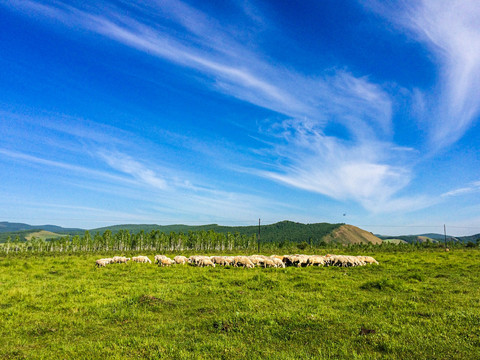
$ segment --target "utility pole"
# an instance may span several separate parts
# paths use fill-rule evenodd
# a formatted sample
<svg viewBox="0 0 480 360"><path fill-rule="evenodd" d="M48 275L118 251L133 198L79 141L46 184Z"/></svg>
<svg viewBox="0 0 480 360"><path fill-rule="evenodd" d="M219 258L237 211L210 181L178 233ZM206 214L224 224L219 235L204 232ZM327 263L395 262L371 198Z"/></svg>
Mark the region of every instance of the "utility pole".
<svg viewBox="0 0 480 360"><path fill-rule="evenodd" d="M444 223L444 236L445 248L447 248L447 243L446 230L446 226Z"/></svg>
<svg viewBox="0 0 480 360"><path fill-rule="evenodd" d="M258 230L257 246L258 255L260 252L260 219L259 217Z"/></svg>

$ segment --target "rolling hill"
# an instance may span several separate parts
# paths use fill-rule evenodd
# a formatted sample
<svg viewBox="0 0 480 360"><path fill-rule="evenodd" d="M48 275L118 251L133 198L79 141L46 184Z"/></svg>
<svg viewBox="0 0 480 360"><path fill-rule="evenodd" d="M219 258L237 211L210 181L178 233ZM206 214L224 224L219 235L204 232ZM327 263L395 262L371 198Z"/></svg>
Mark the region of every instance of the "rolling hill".
<svg viewBox="0 0 480 360"><path fill-rule="evenodd" d="M405 241L409 243L423 242L427 241L434 242L445 242L445 234L430 233L426 233L428 234L412 235L389 236L387 235L375 235L383 240L400 239ZM480 234L474 234L476 235L464 236L457 236L457 237L449 235L446 236L448 242L461 242L466 243L470 241L474 242L478 239L480 239Z"/></svg>
<svg viewBox="0 0 480 360"><path fill-rule="evenodd" d="M64 234L60 234L49 231L41 230L39 231L31 232L26 235L25 238L26 240L30 240L35 237L35 238L44 240L49 239L54 239L59 238L63 236L67 236Z"/></svg>
<svg viewBox="0 0 480 360"><path fill-rule="evenodd" d="M342 225L330 232L331 233L327 235L322 239L327 243L338 243L347 245L350 244L381 244L383 241L371 233L357 227L350 225Z"/></svg>
<svg viewBox="0 0 480 360"><path fill-rule="evenodd" d="M15 232L19 232L37 230L42 230L47 231L64 234L68 234L82 232L84 231L84 229L74 228L64 228L59 226L53 225L31 225L23 223L0 222L0 233Z"/></svg>

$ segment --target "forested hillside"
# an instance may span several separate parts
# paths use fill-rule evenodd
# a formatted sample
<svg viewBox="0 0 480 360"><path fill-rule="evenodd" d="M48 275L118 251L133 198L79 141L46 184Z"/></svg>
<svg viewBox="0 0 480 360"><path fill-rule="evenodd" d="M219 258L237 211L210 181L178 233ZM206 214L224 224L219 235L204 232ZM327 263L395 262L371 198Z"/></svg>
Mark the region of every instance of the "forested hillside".
<svg viewBox="0 0 480 360"><path fill-rule="evenodd" d="M318 223L310 224L305 224L288 221L284 221L273 224L260 226L260 237L262 242L275 242L279 243L284 242L306 242L313 245L320 243L324 237L343 224ZM102 233L107 230L115 233L121 230L127 230L131 233L135 233L141 231L149 232L155 230L168 234L172 232L183 233L212 230L216 233L226 234L229 233L250 236L254 234L258 234L258 226L223 226L214 224L195 226L184 225L180 224L163 226L157 225L146 225L118 225L89 230L92 233Z"/></svg>

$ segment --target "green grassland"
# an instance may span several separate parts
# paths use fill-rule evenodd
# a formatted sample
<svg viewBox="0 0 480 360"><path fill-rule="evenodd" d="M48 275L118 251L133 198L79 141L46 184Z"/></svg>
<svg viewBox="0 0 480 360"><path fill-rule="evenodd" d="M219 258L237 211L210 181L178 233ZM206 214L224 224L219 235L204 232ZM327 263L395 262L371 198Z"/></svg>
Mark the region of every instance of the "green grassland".
<svg viewBox="0 0 480 360"><path fill-rule="evenodd" d="M447 253L438 248L406 252L371 252L362 254L374 256L381 264L352 268L320 267L276 269L204 268L185 266L162 268L149 264L114 264L96 270L94 260L108 254L16 255L0 256L0 359L135 359L383 359L479 359L480 353L480 251L476 249L459 249Z"/></svg>
<svg viewBox="0 0 480 360"><path fill-rule="evenodd" d="M28 234L25 238L28 241L35 237L36 238L43 240L61 238L59 237L65 236L65 235L54 233L49 231L41 230L40 231L36 231Z"/></svg>

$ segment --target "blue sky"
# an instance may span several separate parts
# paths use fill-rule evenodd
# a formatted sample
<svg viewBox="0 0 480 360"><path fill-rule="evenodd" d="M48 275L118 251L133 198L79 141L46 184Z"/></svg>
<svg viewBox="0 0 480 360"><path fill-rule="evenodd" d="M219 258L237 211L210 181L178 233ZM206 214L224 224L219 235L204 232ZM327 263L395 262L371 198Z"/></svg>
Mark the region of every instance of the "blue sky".
<svg viewBox="0 0 480 360"><path fill-rule="evenodd" d="M199 224L252 225L261 218L264 224L287 219L302 222L346 222L380 234L402 234L443 231L443 223L452 235L480 234L480 124L480 3L475 0L456 1L436 0L386 2L362 0L358 1L184 1L10 1L0 1L0 218L9 221L91 228L118 223Z"/></svg>

